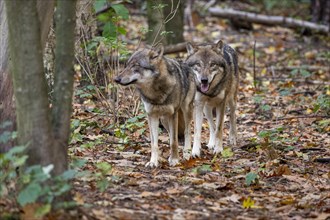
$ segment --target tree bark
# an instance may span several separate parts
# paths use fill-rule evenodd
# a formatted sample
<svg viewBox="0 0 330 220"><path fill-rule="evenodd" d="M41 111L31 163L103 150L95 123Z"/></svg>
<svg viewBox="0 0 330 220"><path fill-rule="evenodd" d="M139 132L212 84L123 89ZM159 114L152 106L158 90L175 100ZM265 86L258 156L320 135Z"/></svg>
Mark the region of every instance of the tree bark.
<svg viewBox="0 0 330 220"><path fill-rule="evenodd" d="M166 31L171 32L166 35L166 43L169 45L184 42L183 32L183 28L184 24L183 25L184 15L184 4L183 0L172 0L174 1L163 0L163 4L168 4L163 10L165 18L167 16L171 16L171 12L172 13L174 14L173 18L168 21L165 25L165 27ZM176 11L175 13L176 6L177 7L178 7ZM173 2L173 5L171 5L171 2Z"/></svg>
<svg viewBox="0 0 330 220"><path fill-rule="evenodd" d="M161 42L162 44L166 45L166 38L163 36L161 36L161 33L165 31L164 19L163 12L163 8L155 8L159 3L160 5L160 1L152 0L147 0L147 8L148 26L147 39L147 43L153 46L157 43Z"/></svg>
<svg viewBox="0 0 330 220"><path fill-rule="evenodd" d="M329 27L325 25L319 25L315 23L310 22L291 18L280 16L269 16L252 13L239 11L231 9L213 8L209 8L209 13L210 11L211 15L216 16L227 18L243 19L251 22L269 25L284 25L290 27L297 27L304 28L316 31L324 34L328 34L329 32Z"/></svg>
<svg viewBox="0 0 330 220"><path fill-rule="evenodd" d="M15 109L14 104L13 91L13 87L12 82L9 71L9 67L8 63L9 57L8 32L7 18L6 14L5 5L5 1L0 1L0 28L1 32L0 37L0 123L6 121L11 121L12 125L6 128L6 130L11 131L16 129ZM43 49L45 46L50 26L53 16L55 1L51 0L43 1L45 0L37 0L37 6L39 18L41 25L41 44ZM15 143L11 142L12 143L0 144L0 152L4 152L8 150ZM0 128L0 134L2 131Z"/></svg>
<svg viewBox="0 0 330 220"><path fill-rule="evenodd" d="M57 142L54 147L56 148L57 155L55 165L64 167L58 167L58 173L60 173L67 169L67 149L70 132L70 120L72 109L73 82L74 76L73 64L74 60L75 18L76 18L75 13L76 0L70 1L58 1L56 15L56 34L55 65L54 90L53 112L53 129Z"/></svg>
<svg viewBox="0 0 330 220"><path fill-rule="evenodd" d="M43 53L41 44L40 23L38 18L37 5L36 0L23 1L17 0L6 0L6 6L8 22L9 36L9 43L11 59L11 67L16 105L18 140L19 145L27 145L27 153L29 157L26 165L36 165L34 164L47 165L53 162L55 150L53 149L54 139L53 133L51 129L51 124L50 111L47 94L47 85L43 69Z"/></svg>

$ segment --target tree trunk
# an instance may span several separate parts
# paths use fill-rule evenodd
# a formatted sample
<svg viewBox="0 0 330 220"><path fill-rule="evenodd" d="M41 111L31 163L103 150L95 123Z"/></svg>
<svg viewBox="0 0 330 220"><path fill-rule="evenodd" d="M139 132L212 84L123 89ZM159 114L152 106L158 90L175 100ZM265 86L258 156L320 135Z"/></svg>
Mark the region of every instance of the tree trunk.
<svg viewBox="0 0 330 220"><path fill-rule="evenodd" d="M0 37L0 123L7 121L11 121L12 125L6 128L6 130L11 131L15 130L16 126L14 101L13 94L13 88L12 81L10 77L8 61L9 59L8 30L7 19L5 8L5 2L0 0L0 28L1 32ZM42 47L44 48L47 38L50 25L53 17L54 7L54 0L37 0L37 6L39 18L41 25L41 37ZM15 143L11 142L11 143L0 144L0 153L8 150ZM4 131L0 129L0 134Z"/></svg>
<svg viewBox="0 0 330 220"><path fill-rule="evenodd" d="M320 23L328 25L330 30L330 1L328 0L312 0L311 2L311 6L312 22L317 23L321 22Z"/></svg>
<svg viewBox="0 0 330 220"><path fill-rule="evenodd" d="M43 52L41 44L40 25L38 17L36 0L23 1L19 0L6 0L9 35L9 45L11 56L11 67L16 105L18 139L19 145L27 145L27 153L29 157L27 164L29 166L37 164L43 165L54 164L54 175L62 174L67 168L67 147L70 131L70 122L73 87L74 36L75 18L75 0L57 2L56 48L55 53L56 58L55 63L55 71L54 100L52 112L48 101L47 83L44 72L43 63Z"/></svg>
<svg viewBox="0 0 330 220"><path fill-rule="evenodd" d="M13 81L16 105L18 140L19 145L28 145L27 152L29 156L27 165L33 165L37 164L46 165L52 163L55 154L55 149L53 148L54 140L51 124L50 111L47 94L47 85L43 69L43 53L41 44L40 25L38 17L36 0L23 1L19 0L6 0L6 6L8 22L9 36L9 43L11 59L11 73Z"/></svg>
<svg viewBox="0 0 330 220"><path fill-rule="evenodd" d="M161 43L165 45L166 45L166 38L160 34L165 31L164 19L163 12L163 8L159 7L158 7L161 2L160 1L152 0L147 0L147 8L148 26L147 39L147 43L153 46L157 43Z"/></svg>
<svg viewBox="0 0 330 220"><path fill-rule="evenodd" d="M169 4L167 6L163 8L164 17L171 16L172 14L174 15L172 19L169 19L167 23L165 24L165 28L167 32L171 32L166 35L166 43L169 45L180 43L184 42L183 32L184 20L184 1L180 0L173 0L173 4L172 6L171 1L166 0L162 0L164 5L165 4ZM176 11L176 7L178 7L177 9Z"/></svg>
<svg viewBox="0 0 330 220"><path fill-rule="evenodd" d="M74 47L75 13L76 0L70 1L58 1L56 15L56 34L55 65L54 88L53 115L53 128L56 140L58 140L54 147L57 155L55 163L58 166L63 166L62 168L58 167L58 173L60 173L67 169L67 149L70 133L70 120L72 109L73 82L74 76L73 64L74 60Z"/></svg>

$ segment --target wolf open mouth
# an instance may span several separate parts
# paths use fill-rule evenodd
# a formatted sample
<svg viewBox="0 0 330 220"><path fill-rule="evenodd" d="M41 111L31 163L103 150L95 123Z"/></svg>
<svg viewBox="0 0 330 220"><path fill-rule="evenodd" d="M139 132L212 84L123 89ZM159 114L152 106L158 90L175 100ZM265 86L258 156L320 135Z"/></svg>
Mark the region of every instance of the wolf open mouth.
<svg viewBox="0 0 330 220"><path fill-rule="evenodd" d="M201 86L201 91L205 93L206 92L208 91L209 87L209 83L202 83Z"/></svg>

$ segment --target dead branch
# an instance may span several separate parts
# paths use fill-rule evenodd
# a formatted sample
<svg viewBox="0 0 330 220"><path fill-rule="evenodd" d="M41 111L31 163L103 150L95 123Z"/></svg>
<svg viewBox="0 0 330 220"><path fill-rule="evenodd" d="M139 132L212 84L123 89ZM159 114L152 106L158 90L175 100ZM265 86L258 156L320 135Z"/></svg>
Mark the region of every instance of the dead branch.
<svg viewBox="0 0 330 220"><path fill-rule="evenodd" d="M330 118L330 116L326 115L300 115L300 116L284 117L273 119L277 121L280 120L289 120L301 118Z"/></svg>
<svg viewBox="0 0 330 220"><path fill-rule="evenodd" d="M330 158L318 158L314 159L315 162L324 163L330 163Z"/></svg>
<svg viewBox="0 0 330 220"><path fill-rule="evenodd" d="M289 71L297 69L302 69L310 71L316 71L320 70L325 71L330 71L330 67L326 66L315 66L305 65L307 66L301 65L303 66L267 66L264 67L260 66L256 66L256 69L261 69L265 68L272 69L278 71ZM254 66L252 65L245 67L246 70L251 69L248 71L253 71Z"/></svg>
<svg viewBox="0 0 330 220"><path fill-rule="evenodd" d="M184 42L182 43L180 43L172 45L165 46L164 50L164 54L168 54L181 52L185 52L186 50L186 43Z"/></svg>
<svg viewBox="0 0 330 220"><path fill-rule="evenodd" d="M275 77L257 77L258 80L262 81L266 80L275 81L294 82L310 84L317 85L330 85L330 82L324 81L315 80L303 79L291 78Z"/></svg>
<svg viewBox="0 0 330 220"><path fill-rule="evenodd" d="M226 18L244 19L246 21L262 24L269 25L284 25L288 27L292 27L296 28L297 27L304 28L316 31L323 34L329 34L329 27L325 25L321 25L311 22L280 16L270 16L235 10L227 8L228 9L218 8L213 7L208 10L209 11L211 15Z"/></svg>

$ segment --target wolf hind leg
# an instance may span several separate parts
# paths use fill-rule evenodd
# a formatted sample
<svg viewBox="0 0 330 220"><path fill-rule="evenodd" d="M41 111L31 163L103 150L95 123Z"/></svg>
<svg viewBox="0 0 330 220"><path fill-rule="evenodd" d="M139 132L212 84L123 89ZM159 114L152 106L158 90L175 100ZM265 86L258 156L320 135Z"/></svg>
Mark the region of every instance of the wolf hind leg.
<svg viewBox="0 0 330 220"><path fill-rule="evenodd" d="M229 140L231 145L236 146L237 144L237 136L236 117L236 113L237 103L234 97L233 97L229 100L230 114L230 125Z"/></svg>
<svg viewBox="0 0 330 220"><path fill-rule="evenodd" d="M170 145L170 156L168 160L169 162L170 166L174 166L178 164L179 162L178 143L178 114L177 112L168 118L169 126Z"/></svg>
<svg viewBox="0 0 330 220"><path fill-rule="evenodd" d="M191 123L193 115L193 102L183 108L185 109L182 109L182 114L183 112L185 130L184 131L184 141L183 156L185 160L189 160L191 155L190 156L191 146Z"/></svg>
<svg viewBox="0 0 330 220"><path fill-rule="evenodd" d="M215 130L215 124L213 118L213 108L207 105L205 105L204 109L204 113L207 119L209 125L210 135L208 145L207 145L210 150L215 148Z"/></svg>
<svg viewBox="0 0 330 220"><path fill-rule="evenodd" d="M154 116L149 116L148 114L148 123L150 131L151 150L151 158L149 162L144 166L148 167L152 167L150 168L158 167L159 154L158 141L158 134L159 118Z"/></svg>

